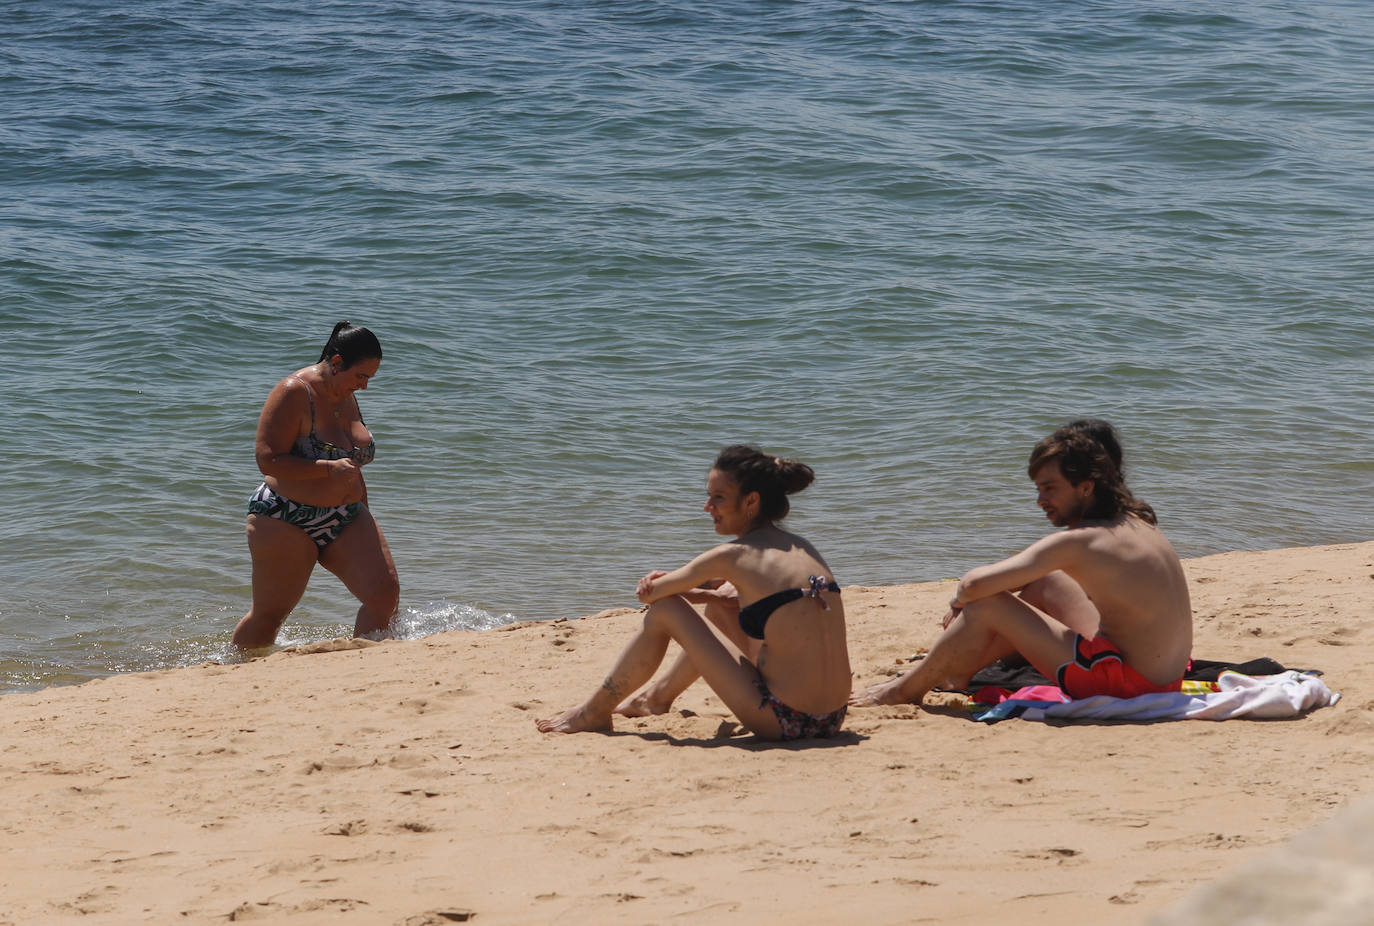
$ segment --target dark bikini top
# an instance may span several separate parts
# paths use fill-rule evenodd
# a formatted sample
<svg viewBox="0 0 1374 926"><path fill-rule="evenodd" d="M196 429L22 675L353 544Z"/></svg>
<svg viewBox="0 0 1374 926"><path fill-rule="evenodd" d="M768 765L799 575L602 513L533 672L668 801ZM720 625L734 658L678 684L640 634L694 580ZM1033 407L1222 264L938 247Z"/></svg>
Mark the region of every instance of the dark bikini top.
<svg viewBox="0 0 1374 926"><path fill-rule="evenodd" d="M747 636L760 640L764 639L764 628L771 615L778 607L804 597L816 598L828 610L828 606L820 595L822 591L841 592L838 584L824 576L811 575L809 579L809 588L788 588L769 595L741 608L739 612L740 627Z"/></svg>
<svg viewBox="0 0 1374 926"><path fill-rule="evenodd" d="M315 408L312 389L304 380L296 377L305 386L311 410L311 429L309 434L298 438L293 448L295 455L311 460L326 460L351 459L360 465L364 465L374 460L376 443L369 432L369 443L365 446L356 446L352 448L343 448L322 439L317 435L315 427ZM359 421L366 426L359 409Z"/></svg>

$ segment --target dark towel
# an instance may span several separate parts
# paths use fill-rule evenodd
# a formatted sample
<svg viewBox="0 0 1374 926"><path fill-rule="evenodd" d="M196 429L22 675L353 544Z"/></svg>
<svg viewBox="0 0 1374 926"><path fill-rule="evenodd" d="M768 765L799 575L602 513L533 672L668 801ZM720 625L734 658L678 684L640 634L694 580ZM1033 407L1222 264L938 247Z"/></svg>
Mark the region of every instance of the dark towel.
<svg viewBox="0 0 1374 926"><path fill-rule="evenodd" d="M967 691L972 692L988 686L1012 690L1035 685L1052 685L1056 683L1044 677L1041 673L1019 656L1014 656L998 662L976 673L970 681ZM1252 676L1273 675L1288 671L1284 666L1269 658L1259 658L1240 663L1223 661L1192 659L1184 678L1189 680L1215 682L1223 670L1230 670ZM1321 675L1320 671L1303 669L1298 671L1313 675Z"/></svg>

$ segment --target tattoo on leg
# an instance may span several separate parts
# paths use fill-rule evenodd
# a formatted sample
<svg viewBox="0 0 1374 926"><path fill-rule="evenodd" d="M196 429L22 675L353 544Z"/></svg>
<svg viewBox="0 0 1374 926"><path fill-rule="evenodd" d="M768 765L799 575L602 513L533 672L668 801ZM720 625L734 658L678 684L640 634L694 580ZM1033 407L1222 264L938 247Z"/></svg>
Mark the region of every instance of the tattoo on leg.
<svg viewBox="0 0 1374 926"><path fill-rule="evenodd" d="M608 675L604 680L601 687L612 695L617 698L621 696L621 691L620 686L616 684L612 676Z"/></svg>

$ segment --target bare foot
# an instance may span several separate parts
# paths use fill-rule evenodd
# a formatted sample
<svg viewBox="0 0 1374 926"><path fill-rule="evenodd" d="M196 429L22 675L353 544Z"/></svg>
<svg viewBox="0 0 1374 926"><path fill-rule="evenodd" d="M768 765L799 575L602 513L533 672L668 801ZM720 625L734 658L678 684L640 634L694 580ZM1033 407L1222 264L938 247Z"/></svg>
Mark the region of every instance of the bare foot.
<svg viewBox="0 0 1374 926"><path fill-rule="evenodd" d="M900 676L887 682L871 686L861 691L852 693L848 701L849 706L860 707L914 703L920 703L920 698L912 699L901 690L906 676Z"/></svg>
<svg viewBox="0 0 1374 926"><path fill-rule="evenodd" d="M610 715L598 717L588 713L585 705L562 712L552 718L536 720L537 729L545 733L609 732L614 729Z"/></svg>
<svg viewBox="0 0 1374 926"><path fill-rule="evenodd" d="M629 717L638 717L660 715L669 711L672 705L672 701L663 702L650 696L646 691L625 700L615 708L614 713Z"/></svg>

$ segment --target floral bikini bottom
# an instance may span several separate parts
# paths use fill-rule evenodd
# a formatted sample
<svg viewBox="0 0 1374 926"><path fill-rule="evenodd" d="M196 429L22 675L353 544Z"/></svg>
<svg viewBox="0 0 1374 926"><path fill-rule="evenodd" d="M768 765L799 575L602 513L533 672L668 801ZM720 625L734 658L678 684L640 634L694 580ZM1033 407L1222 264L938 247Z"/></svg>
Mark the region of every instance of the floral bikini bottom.
<svg viewBox="0 0 1374 926"><path fill-rule="evenodd" d="M841 706L838 710L822 715L809 714L796 710L773 696L761 678L755 682L762 696L761 707L766 705L771 708L777 719L782 733L781 739L785 741L809 738L825 738L832 737L839 733L847 712L847 705Z"/></svg>

